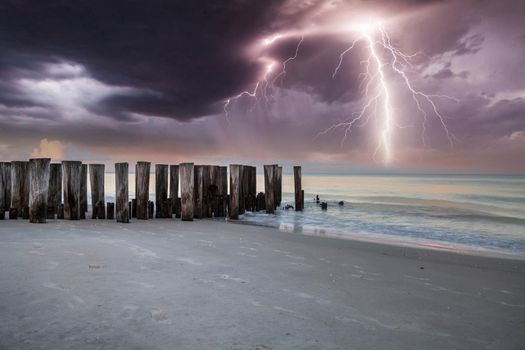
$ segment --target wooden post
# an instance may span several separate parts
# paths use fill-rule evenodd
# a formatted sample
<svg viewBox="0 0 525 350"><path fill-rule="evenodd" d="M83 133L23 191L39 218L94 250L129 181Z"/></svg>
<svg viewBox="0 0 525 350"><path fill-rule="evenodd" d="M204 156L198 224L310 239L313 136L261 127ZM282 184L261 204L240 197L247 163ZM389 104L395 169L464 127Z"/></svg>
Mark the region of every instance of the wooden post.
<svg viewBox="0 0 525 350"><path fill-rule="evenodd" d="M164 164L155 164L155 207L156 209L155 214L155 218L165 218L169 217L168 214L168 169L169 171L168 165Z"/></svg>
<svg viewBox="0 0 525 350"><path fill-rule="evenodd" d="M181 219L184 221L192 221L194 216L194 202L193 198L194 194L194 163L183 163L179 165L180 176L181 196Z"/></svg>
<svg viewBox="0 0 525 350"><path fill-rule="evenodd" d="M133 198L130 203L130 211L131 217L136 218L137 216L137 202L136 198Z"/></svg>
<svg viewBox="0 0 525 350"><path fill-rule="evenodd" d="M89 164L90 182L91 187L92 209L92 219L105 219L105 199L104 182L105 164Z"/></svg>
<svg viewBox="0 0 525 350"><path fill-rule="evenodd" d="M265 196L266 212L271 214L275 213L275 176L277 165L264 165L265 190Z"/></svg>
<svg viewBox="0 0 525 350"><path fill-rule="evenodd" d="M180 217L180 208L178 208L178 204L179 180L179 165L170 165L170 170L169 168L170 174L169 189L169 195L172 200L172 215L174 214L178 217Z"/></svg>
<svg viewBox="0 0 525 350"><path fill-rule="evenodd" d="M114 220L115 206L113 202L108 202L107 205L107 212L106 219L110 220Z"/></svg>
<svg viewBox="0 0 525 350"><path fill-rule="evenodd" d="M194 218L202 218L203 214L203 190L204 170L204 166L200 165L194 165L194 198L193 196L194 203Z"/></svg>
<svg viewBox="0 0 525 350"><path fill-rule="evenodd" d="M57 218L58 219L64 219L64 204L62 203L60 203L58 207Z"/></svg>
<svg viewBox="0 0 525 350"><path fill-rule="evenodd" d="M148 217L149 219L153 219L154 217L154 213L155 203L152 201L148 201Z"/></svg>
<svg viewBox="0 0 525 350"><path fill-rule="evenodd" d="M0 212L4 213L10 209L11 205L11 163L7 162L0 162Z"/></svg>
<svg viewBox="0 0 525 350"><path fill-rule="evenodd" d="M24 207L28 206L29 185L28 166L28 162L24 161L12 161L11 164L11 207L17 209L18 216L21 217L23 213Z"/></svg>
<svg viewBox="0 0 525 350"><path fill-rule="evenodd" d="M116 214L116 218L117 222L125 223L129 223L129 220L131 212L131 206L129 202L128 186L128 182L129 174L128 176L129 168L128 163L124 162L125 163L115 163L115 186ZM109 211L109 205L108 208Z"/></svg>
<svg viewBox="0 0 525 350"><path fill-rule="evenodd" d="M209 166L208 168L207 195L208 208L207 217L218 217L218 191L219 187L218 184L219 170L219 166Z"/></svg>
<svg viewBox="0 0 525 350"><path fill-rule="evenodd" d="M29 199L29 218L31 223L45 223L47 218L47 206L49 185L50 163L50 158L37 158L29 160L29 180L30 184Z"/></svg>
<svg viewBox="0 0 525 350"><path fill-rule="evenodd" d="M81 166L80 181L80 219L85 219L86 217L86 212L88 211L87 190L88 167L88 165L86 164L82 164Z"/></svg>
<svg viewBox="0 0 525 350"><path fill-rule="evenodd" d="M208 217L208 205L209 207L208 196L209 178L210 166L208 165L203 165L202 184L202 217L204 218Z"/></svg>
<svg viewBox="0 0 525 350"><path fill-rule="evenodd" d="M62 161L63 186L64 212L64 219L71 220L79 220L81 216L80 198L81 194L81 173L82 163L79 161Z"/></svg>
<svg viewBox="0 0 525 350"><path fill-rule="evenodd" d="M238 220L240 212L241 188L241 172L242 166L237 164L231 164L230 167L230 195L229 214L229 218L233 220Z"/></svg>
<svg viewBox="0 0 525 350"><path fill-rule="evenodd" d="M55 215L57 215L59 210L59 206L62 202L62 165L59 163L51 163L50 166L49 184L48 199L48 219L54 219Z"/></svg>
<svg viewBox="0 0 525 350"><path fill-rule="evenodd" d="M150 168L151 162L138 161L136 165L136 192L137 219L148 220L148 212L149 190Z"/></svg>
<svg viewBox="0 0 525 350"><path fill-rule="evenodd" d="M218 166L217 183L218 202L217 217L226 217L227 207L228 182L228 171L226 166Z"/></svg>
<svg viewBox="0 0 525 350"><path fill-rule="evenodd" d="M251 167L246 165L245 164L242 168L242 186L243 206L242 204L243 209L243 213L248 210L250 210L250 200L249 187L250 175Z"/></svg>
<svg viewBox="0 0 525 350"><path fill-rule="evenodd" d="M295 210L298 211L302 211L303 209L303 204L302 206L303 200L302 190L301 175L301 167L299 166L295 166L293 167L294 173L294 177L295 199Z"/></svg>
<svg viewBox="0 0 525 350"><path fill-rule="evenodd" d="M275 199L277 207L281 205L282 197L282 166L278 166L276 169L276 184L275 182L276 188Z"/></svg>

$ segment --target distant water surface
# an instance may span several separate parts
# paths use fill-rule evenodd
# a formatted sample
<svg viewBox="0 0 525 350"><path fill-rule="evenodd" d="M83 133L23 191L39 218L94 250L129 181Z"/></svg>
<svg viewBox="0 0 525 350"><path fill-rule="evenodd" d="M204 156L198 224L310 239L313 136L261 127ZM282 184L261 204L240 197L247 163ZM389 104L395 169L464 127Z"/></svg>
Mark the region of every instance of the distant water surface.
<svg viewBox="0 0 525 350"><path fill-rule="evenodd" d="M385 176L313 176L303 175L303 186L305 193L305 209L303 213L287 210L280 210L275 217L261 213L244 215L244 221L312 234L357 237L379 241L386 241L456 249L491 250L525 256L525 176L453 176L449 175ZM283 176L283 205L293 204L293 176ZM323 212L313 199L318 194L321 200L328 202L328 210ZM257 188L264 188L261 176ZM345 201L343 206L338 205L338 201Z"/></svg>
<svg viewBox="0 0 525 350"><path fill-rule="evenodd" d="M262 213L247 213L240 218L243 222L274 227L287 231L295 231L310 234L369 239L374 241L432 246L450 249L463 249L496 251L525 257L525 176L407 175L381 176L373 175L363 176L303 175L303 187L305 191L305 211L301 212L279 209L275 216ZM283 175L283 207L287 204L293 204L293 175ZM108 201L114 200L114 174L108 173L106 177L106 197ZM323 212L313 199L318 194L321 200L328 202L328 210ZM264 191L263 175L257 175L257 191ZM130 174L130 197L134 197L134 174ZM154 199L154 177L152 173L150 184L150 198ZM338 201L345 201L343 206L338 205Z"/></svg>

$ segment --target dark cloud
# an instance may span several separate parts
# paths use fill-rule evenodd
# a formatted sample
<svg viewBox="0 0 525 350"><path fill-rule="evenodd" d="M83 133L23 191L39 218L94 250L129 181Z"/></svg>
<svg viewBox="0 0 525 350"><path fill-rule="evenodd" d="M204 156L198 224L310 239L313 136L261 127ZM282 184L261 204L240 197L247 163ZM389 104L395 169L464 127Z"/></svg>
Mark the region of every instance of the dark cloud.
<svg viewBox="0 0 525 350"><path fill-rule="evenodd" d="M184 119L209 113L211 104L239 90L253 80L255 64L244 59L240 51L250 40L264 31L276 11L277 1L252 2L242 1L215 2L211 1L105 1L89 1L71 3L62 1L4 1L0 6L0 49L3 53L0 63L0 71L5 74L25 70L37 70L42 63L53 61L72 61L83 65L93 78L111 85L122 85L156 92L145 96L137 96L137 100L119 98L104 100L102 108L110 112L129 111L136 108L138 112Z"/></svg>
<svg viewBox="0 0 525 350"><path fill-rule="evenodd" d="M523 31L519 25L525 13L520 1L494 2L486 0L444 1L285 0L183 1L7 1L0 2L0 143L16 149L25 142L36 147L40 139L47 138L93 150L104 148L130 154L151 153L169 155L180 152L227 156L238 155L249 157L266 154L299 159L368 159L375 149L378 123L371 118L369 125L353 129L342 147L340 143L345 130L339 129L314 140L315 135L335 123L351 119L363 106L363 61L367 50L361 43L345 58L337 76L332 77L341 52L351 45L355 33L332 31L309 33L300 46L298 56L287 64L285 71L259 100L244 96L229 106L229 125L223 112L223 101L243 91L252 91L263 74L267 63L260 56L275 62L274 73L282 70L280 63L294 55L302 31L318 25L327 26L362 20L362 15L373 14L389 19L388 30L395 45L407 53L420 52L407 71L415 86L425 92L456 97L458 102L437 97L438 104L452 133L458 138L457 147L474 149L478 145L492 145L495 139L514 140L523 133L525 106L519 95L525 88L519 74L523 68L519 58L525 56ZM397 76L392 82L396 117L403 127L395 133L400 147L421 148L421 122L423 117ZM428 114L427 139L430 148L445 159L449 146L441 125L428 104L423 103ZM250 51L254 44L270 34L289 33L259 54Z"/></svg>

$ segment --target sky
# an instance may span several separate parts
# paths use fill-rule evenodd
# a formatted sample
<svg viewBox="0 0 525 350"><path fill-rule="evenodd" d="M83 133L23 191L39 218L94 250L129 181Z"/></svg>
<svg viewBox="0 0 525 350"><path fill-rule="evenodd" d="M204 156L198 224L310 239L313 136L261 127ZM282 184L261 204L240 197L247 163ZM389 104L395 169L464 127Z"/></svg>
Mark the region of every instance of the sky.
<svg viewBox="0 0 525 350"><path fill-rule="evenodd" d="M312 0L154 1L37 1L5 0L0 3L0 160L46 157L108 163L141 160L170 163L188 161L210 164L302 164L307 172L349 173L375 172L525 173L525 4L521 1L416 1ZM370 55L372 47L379 61ZM399 61L393 62L392 49ZM385 35L390 46L385 48Z"/></svg>

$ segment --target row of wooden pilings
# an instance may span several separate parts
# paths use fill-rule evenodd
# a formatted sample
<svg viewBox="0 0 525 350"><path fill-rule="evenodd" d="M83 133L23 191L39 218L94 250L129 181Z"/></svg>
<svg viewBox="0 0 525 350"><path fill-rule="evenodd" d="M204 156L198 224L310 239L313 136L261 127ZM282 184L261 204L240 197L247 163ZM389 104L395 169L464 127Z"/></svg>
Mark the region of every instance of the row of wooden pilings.
<svg viewBox="0 0 525 350"><path fill-rule="evenodd" d="M274 213L281 203L282 197L282 167L277 165L264 165L264 192L257 193L256 182L256 167L247 165L233 164L229 166L229 195L228 191L228 170L227 166L199 165L184 163L177 165L155 164L155 202L149 201L149 190L151 163L143 161L136 162L135 175L135 197L130 201L128 192L129 176L129 163L115 163L115 202L105 202L105 164L83 164L79 161L64 161L60 163L51 163L50 158L36 158L24 161L0 162L0 220L4 219L7 211L11 220L21 217L35 223L45 223L47 219L67 219L72 220L85 219L88 211L87 190L88 170L91 188L92 219L115 219L119 222L127 223L131 218L144 219L177 217L189 222L195 218L226 217L236 220L247 211L257 211L264 210L268 213ZM304 194L301 181L301 166L294 166L295 210L301 211L304 207ZM179 184L181 197L179 198Z"/></svg>

